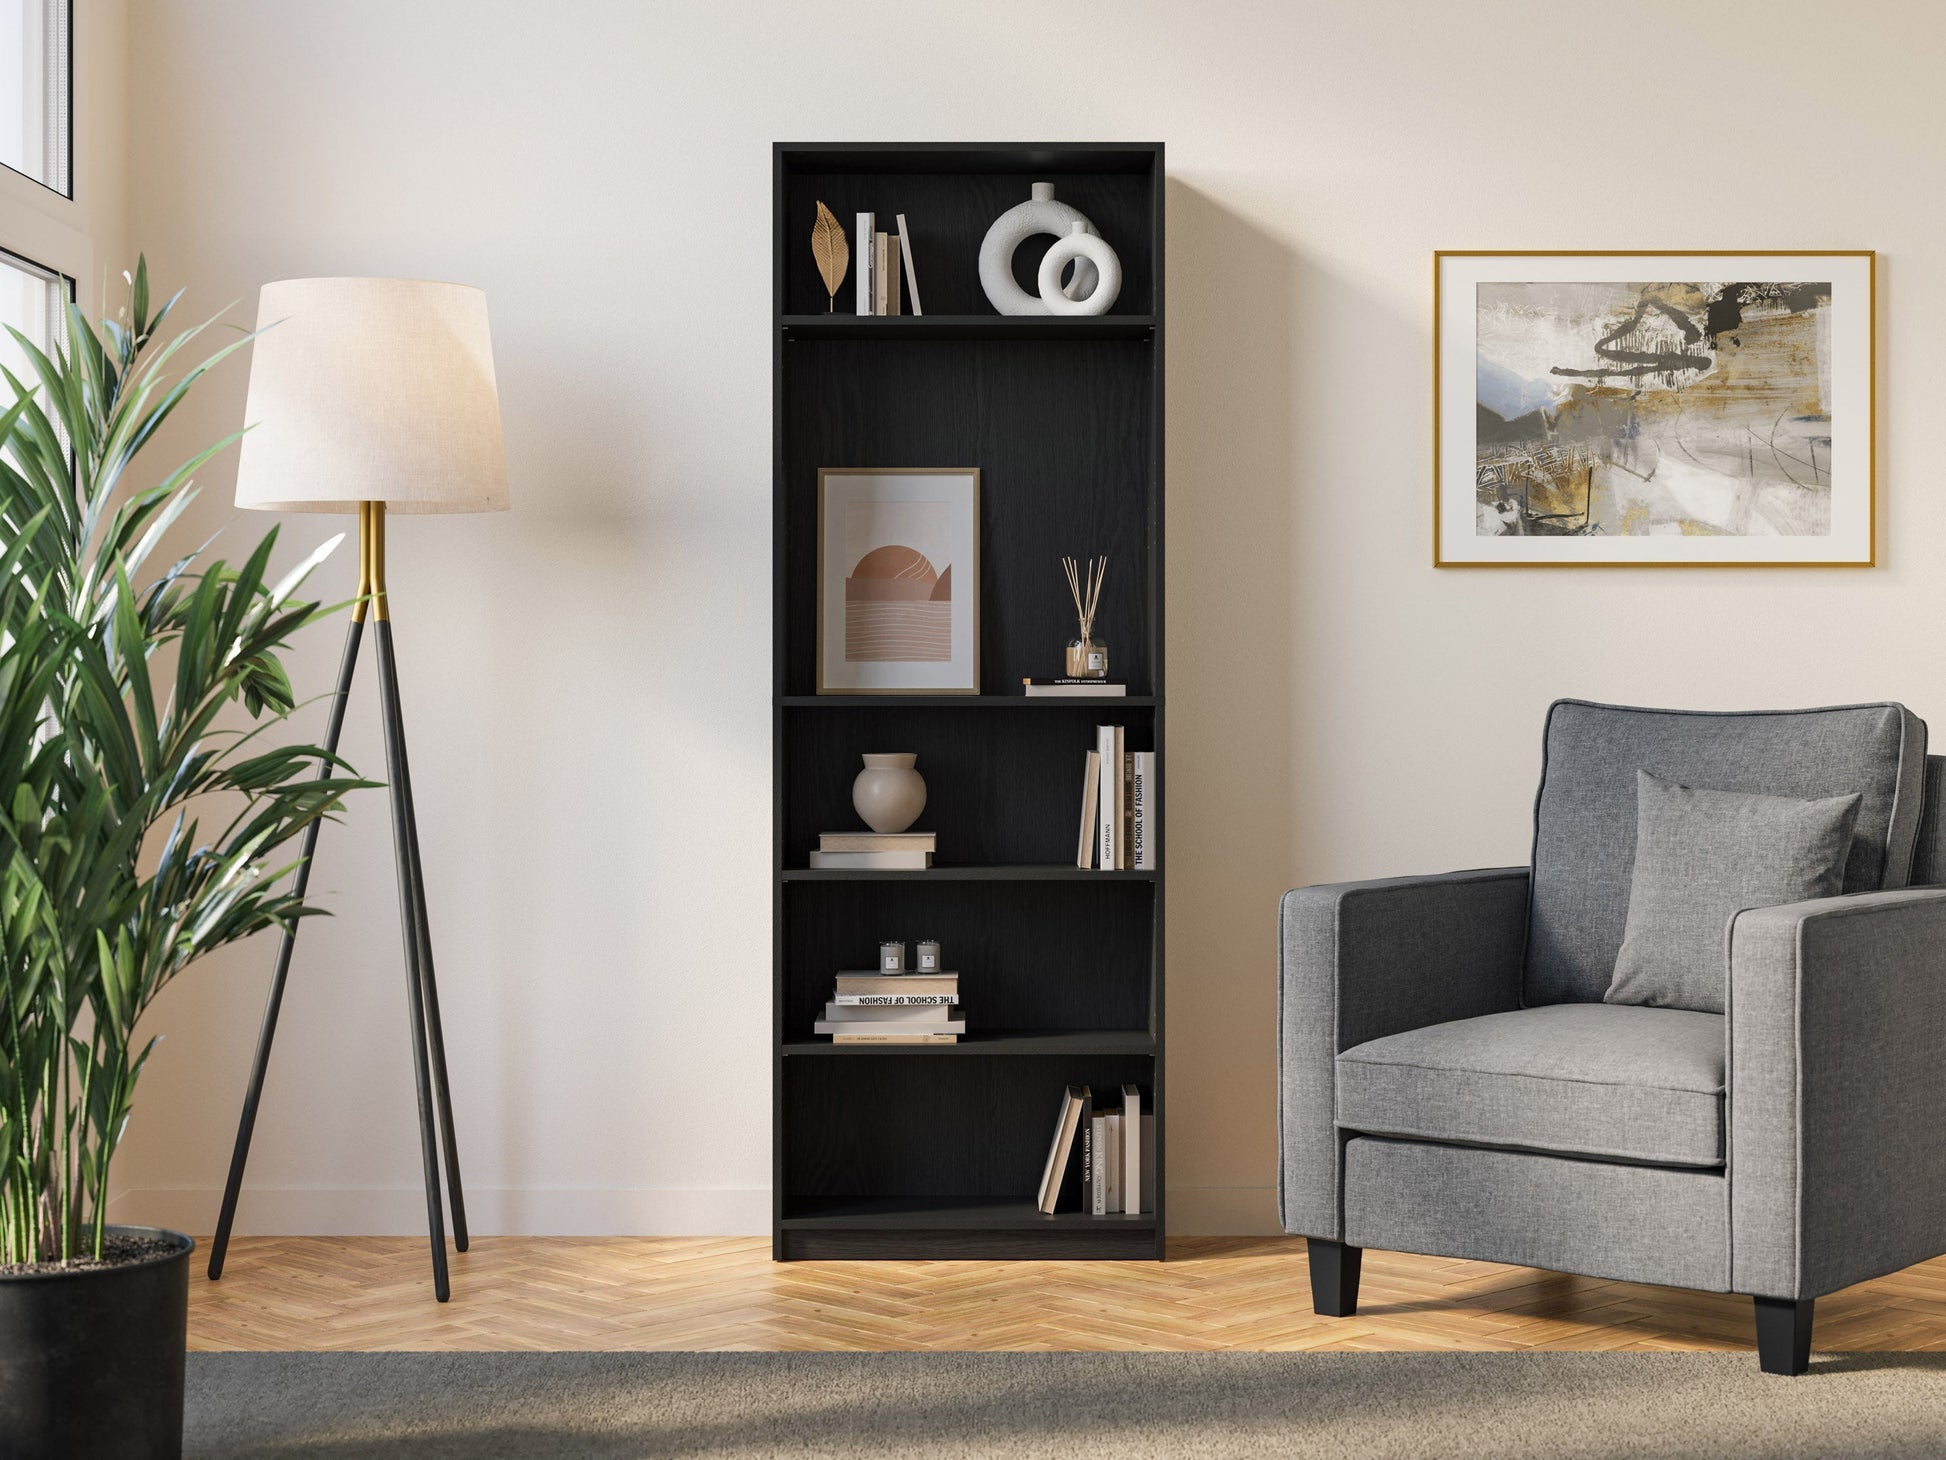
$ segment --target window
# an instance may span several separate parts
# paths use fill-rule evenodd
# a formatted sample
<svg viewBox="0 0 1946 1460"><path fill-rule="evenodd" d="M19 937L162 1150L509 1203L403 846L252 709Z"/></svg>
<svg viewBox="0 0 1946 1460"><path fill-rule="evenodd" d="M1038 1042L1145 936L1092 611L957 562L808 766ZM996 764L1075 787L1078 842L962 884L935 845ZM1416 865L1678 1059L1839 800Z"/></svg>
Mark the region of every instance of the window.
<svg viewBox="0 0 1946 1460"><path fill-rule="evenodd" d="M10 326L47 350L64 334L63 309L74 296L74 282L92 266L85 211L73 201L72 0L0 0L0 326ZM26 380L20 347L0 328L0 363ZM12 397L0 382L0 402Z"/></svg>
<svg viewBox="0 0 1946 1460"><path fill-rule="evenodd" d="M0 0L0 163L63 195L71 197L71 0Z"/></svg>
<svg viewBox="0 0 1946 1460"><path fill-rule="evenodd" d="M62 275L0 249L0 364L25 383L31 384L34 378L20 347L5 327L11 327L47 351L63 331L63 316L72 283ZM0 379L0 401L11 398Z"/></svg>

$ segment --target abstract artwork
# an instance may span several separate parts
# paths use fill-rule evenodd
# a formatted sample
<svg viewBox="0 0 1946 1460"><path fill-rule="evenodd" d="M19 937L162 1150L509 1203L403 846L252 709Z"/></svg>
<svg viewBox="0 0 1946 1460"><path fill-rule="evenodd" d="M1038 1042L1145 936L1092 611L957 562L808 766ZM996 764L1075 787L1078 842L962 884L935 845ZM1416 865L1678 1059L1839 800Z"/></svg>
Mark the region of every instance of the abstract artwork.
<svg viewBox="0 0 1946 1460"><path fill-rule="evenodd" d="M1872 560L1872 254L1501 254L1445 253L1436 256L1436 564L1869 564Z"/></svg>
<svg viewBox="0 0 1946 1460"><path fill-rule="evenodd" d="M978 473L977 469L824 470L819 473L818 693L978 693Z"/></svg>

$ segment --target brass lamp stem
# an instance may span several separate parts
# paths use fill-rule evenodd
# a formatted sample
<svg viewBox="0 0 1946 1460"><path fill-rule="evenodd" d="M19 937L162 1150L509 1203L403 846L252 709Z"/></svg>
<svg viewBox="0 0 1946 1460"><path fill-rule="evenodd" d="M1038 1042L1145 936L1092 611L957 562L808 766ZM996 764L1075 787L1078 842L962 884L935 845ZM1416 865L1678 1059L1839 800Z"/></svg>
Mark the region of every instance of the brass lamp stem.
<svg viewBox="0 0 1946 1460"><path fill-rule="evenodd" d="M352 616L354 622L363 622L369 606L375 621L389 621L385 582L385 504L381 501L364 501L359 504L359 578Z"/></svg>

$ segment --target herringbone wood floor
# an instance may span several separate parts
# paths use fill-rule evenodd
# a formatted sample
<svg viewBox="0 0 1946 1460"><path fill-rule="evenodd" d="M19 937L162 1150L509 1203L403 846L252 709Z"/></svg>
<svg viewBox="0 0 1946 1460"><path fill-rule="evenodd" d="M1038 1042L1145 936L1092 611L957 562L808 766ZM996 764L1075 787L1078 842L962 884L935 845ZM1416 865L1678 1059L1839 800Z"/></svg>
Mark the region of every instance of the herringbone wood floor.
<svg viewBox="0 0 1946 1460"><path fill-rule="evenodd" d="M221 1282L191 1279L191 1349L665 1350L1496 1349L1743 1349L1753 1346L1750 1300L1581 1278L1475 1262L1367 1252L1358 1316L1325 1320L1312 1315L1301 1238L1192 1238L1172 1240L1168 1263L771 1263L765 1238L482 1238L454 1261L452 1302L433 1302L424 1240L381 1238L237 1238ZM1819 1300L1815 1344L1822 1350L1946 1350L1946 1258Z"/></svg>

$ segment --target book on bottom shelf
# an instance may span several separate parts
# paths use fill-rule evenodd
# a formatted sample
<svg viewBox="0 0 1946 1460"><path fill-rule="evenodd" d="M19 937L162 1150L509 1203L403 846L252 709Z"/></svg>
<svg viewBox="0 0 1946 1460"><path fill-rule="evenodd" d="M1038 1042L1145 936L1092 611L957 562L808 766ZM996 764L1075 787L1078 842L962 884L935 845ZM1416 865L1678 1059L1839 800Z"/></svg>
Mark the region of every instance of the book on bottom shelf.
<svg viewBox="0 0 1946 1460"><path fill-rule="evenodd" d="M1039 1209L1046 1214L1068 1209L1095 1216L1134 1215L1155 1211L1153 1115L1137 1084L1122 1084L1120 1106L1096 1105L1088 1086L1070 1086L1063 1095L1038 1197Z"/></svg>
<svg viewBox="0 0 1946 1460"><path fill-rule="evenodd" d="M1069 1085L1058 1103L1054 1131L1037 1198L1037 1209L1050 1216L1065 1204L1085 1208L1079 1199L1084 1185L1084 1174L1081 1169L1086 1163L1086 1134L1091 1123L1091 1099L1089 1086Z"/></svg>

